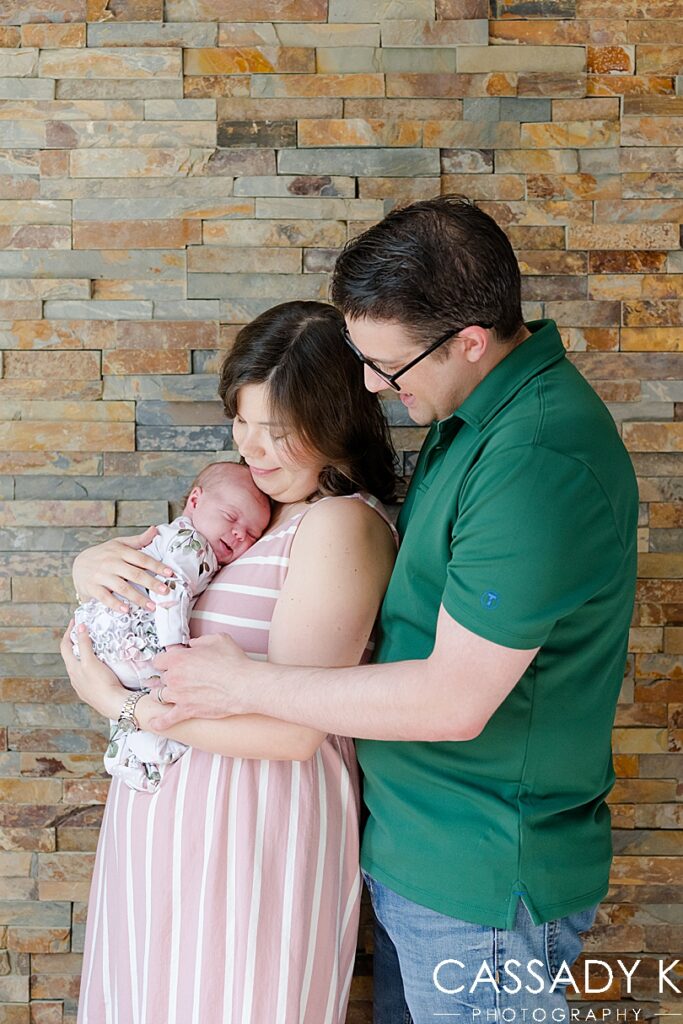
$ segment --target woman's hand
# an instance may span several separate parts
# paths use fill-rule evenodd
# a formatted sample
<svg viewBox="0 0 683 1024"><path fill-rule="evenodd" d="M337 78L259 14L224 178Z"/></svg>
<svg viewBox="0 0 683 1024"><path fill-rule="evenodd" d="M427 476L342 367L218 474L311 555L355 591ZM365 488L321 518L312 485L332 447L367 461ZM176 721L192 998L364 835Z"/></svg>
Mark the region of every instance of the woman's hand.
<svg viewBox="0 0 683 1024"><path fill-rule="evenodd" d="M141 535L115 538L84 550L74 560L72 573L76 591L81 602L95 598L114 611L128 611L127 607L114 595L118 594L132 604L154 611L155 606L146 595L130 584L135 583L162 594L169 592L162 582L151 577L150 573L169 576L173 575L173 570L140 550L152 541L157 532L156 527L151 527Z"/></svg>
<svg viewBox="0 0 683 1024"><path fill-rule="evenodd" d="M80 659L73 653L70 634L74 624L72 619L61 641L60 649L72 686L80 698L105 717L116 720L119 716L125 700L132 692L123 687L115 673L95 655L87 628L81 624L78 629L78 642Z"/></svg>

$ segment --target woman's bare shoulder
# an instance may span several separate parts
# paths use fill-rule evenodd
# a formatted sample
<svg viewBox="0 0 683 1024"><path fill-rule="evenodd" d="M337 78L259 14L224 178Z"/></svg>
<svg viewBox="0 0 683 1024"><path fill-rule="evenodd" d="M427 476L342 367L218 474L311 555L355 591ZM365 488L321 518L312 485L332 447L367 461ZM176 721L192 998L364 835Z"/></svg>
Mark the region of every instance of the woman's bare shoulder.
<svg viewBox="0 0 683 1024"><path fill-rule="evenodd" d="M336 534L347 541L354 538L391 536L391 528L379 511L365 500L349 496L334 496L318 502L311 507L303 518L297 532L303 536L326 535Z"/></svg>

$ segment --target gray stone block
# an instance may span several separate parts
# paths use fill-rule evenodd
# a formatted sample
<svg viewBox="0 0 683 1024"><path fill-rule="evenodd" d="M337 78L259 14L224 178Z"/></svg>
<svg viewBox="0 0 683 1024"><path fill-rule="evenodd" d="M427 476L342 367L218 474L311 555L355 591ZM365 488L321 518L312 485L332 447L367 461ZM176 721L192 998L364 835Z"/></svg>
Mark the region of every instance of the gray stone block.
<svg viewBox="0 0 683 1024"><path fill-rule="evenodd" d="M127 530L114 527L76 527L70 528L48 527L18 527L0 529L0 552L68 552L79 551L88 546L100 543L113 537L126 535Z"/></svg>
<svg viewBox="0 0 683 1024"><path fill-rule="evenodd" d="M442 149L441 154L441 169L443 174L476 173L493 173L493 150L451 149Z"/></svg>
<svg viewBox="0 0 683 1024"><path fill-rule="evenodd" d="M177 22L173 23L117 22L89 23L87 27L87 46L92 47L145 46L212 47L217 45L218 27L216 23Z"/></svg>
<svg viewBox="0 0 683 1024"><path fill-rule="evenodd" d="M107 250L103 251L41 250L28 249L17 251L0 251L0 277L22 277L39 276L65 278L111 279L118 280L162 278L177 278L185 265L185 253L177 250Z"/></svg>
<svg viewBox="0 0 683 1024"><path fill-rule="evenodd" d="M216 401L218 381L215 375L199 375L180 374L176 375L104 376L103 399L108 400L190 401L201 400Z"/></svg>
<svg viewBox="0 0 683 1024"><path fill-rule="evenodd" d="M195 425L223 425L227 423L222 403L217 400L208 402L180 402L140 401L136 403L136 422L141 425L160 426ZM193 363L197 360L197 366L193 366L193 371L200 373L206 372L200 368L202 362L207 362L217 357L224 358L225 351L193 351ZM163 495L149 495L149 497L155 497Z"/></svg>
<svg viewBox="0 0 683 1024"><path fill-rule="evenodd" d="M144 477L144 481L138 476L65 477L40 476L21 476L17 478L21 485L17 489L16 499L45 499L49 497L55 500L92 500L133 499L140 496L143 488L144 499L169 500L178 494L192 482L193 476L174 478L171 484L165 477ZM157 405L166 407L167 403L138 403L138 406ZM177 403L191 409L195 403Z"/></svg>
<svg viewBox="0 0 683 1024"><path fill-rule="evenodd" d="M207 99L196 99L144 100L144 118L150 120L216 120L216 99L209 98Z"/></svg>
<svg viewBox="0 0 683 1024"><path fill-rule="evenodd" d="M114 80L73 78L56 80L56 98L63 99L183 99L183 79L128 79Z"/></svg>
<svg viewBox="0 0 683 1024"><path fill-rule="evenodd" d="M488 97L478 98L463 98L463 120L470 121L497 121L501 120L501 99L497 97Z"/></svg>
<svg viewBox="0 0 683 1024"><path fill-rule="evenodd" d="M80 301L58 300L44 302L44 318L49 319L117 320L130 320L151 319L153 306L151 301Z"/></svg>
<svg viewBox="0 0 683 1024"><path fill-rule="evenodd" d="M260 147L283 148L296 146L297 138L297 125L295 120L287 121L283 120L273 121L233 121L223 120L218 122L217 146L222 147Z"/></svg>
<svg viewBox="0 0 683 1024"><path fill-rule="evenodd" d="M221 426L156 427L152 426L139 426L136 432L138 450L143 451L170 450L203 451L218 451L232 449L232 435L231 428L227 423Z"/></svg>
<svg viewBox="0 0 683 1024"><path fill-rule="evenodd" d="M283 150L278 155L278 171L284 173L307 174L333 174L381 177L409 177L423 175L434 175L439 173L439 149L372 149L336 148L332 149Z"/></svg>
<svg viewBox="0 0 683 1024"><path fill-rule="evenodd" d="M386 20L415 19L435 20L435 7L434 0L330 0L329 5L328 22L333 23L343 22L358 23L378 23Z"/></svg>
<svg viewBox="0 0 683 1024"><path fill-rule="evenodd" d="M234 180L233 192L234 196L243 196L285 198L294 196L355 197L355 180L351 177L346 177L325 175L311 176L293 176L277 175L275 176L259 176L239 177Z"/></svg>
<svg viewBox="0 0 683 1024"><path fill-rule="evenodd" d="M550 122L552 118L551 100L538 98L501 97L500 102L501 121L535 122Z"/></svg>
<svg viewBox="0 0 683 1024"><path fill-rule="evenodd" d="M0 78L0 100L17 99L51 100L55 95L55 81L51 79Z"/></svg>
<svg viewBox="0 0 683 1024"><path fill-rule="evenodd" d="M328 280L327 275L308 275L305 279L300 275L276 274L219 274L189 273L188 278L188 297L193 298L237 298L241 299L256 298L274 299L273 304L277 301L286 301L295 296L302 299L322 299L327 296Z"/></svg>
<svg viewBox="0 0 683 1024"><path fill-rule="evenodd" d="M219 313L219 306L215 301L207 300L195 301L188 299L184 301L160 301L154 303L154 319L165 320L209 320L218 319Z"/></svg>
<svg viewBox="0 0 683 1024"><path fill-rule="evenodd" d="M184 218L193 215L207 219L231 217L248 217L252 215L249 203L237 202L230 196L225 197L225 188L222 197L215 196L214 202L207 204L206 196L188 197L167 196L161 197L87 198L75 199L73 203L73 221L136 221L140 219L162 220Z"/></svg>

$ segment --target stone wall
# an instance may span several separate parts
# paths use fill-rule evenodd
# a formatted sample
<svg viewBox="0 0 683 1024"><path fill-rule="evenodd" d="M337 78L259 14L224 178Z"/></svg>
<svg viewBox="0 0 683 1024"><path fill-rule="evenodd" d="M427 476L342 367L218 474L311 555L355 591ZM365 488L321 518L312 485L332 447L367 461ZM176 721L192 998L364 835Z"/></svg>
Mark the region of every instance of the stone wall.
<svg viewBox="0 0 683 1024"><path fill-rule="evenodd" d="M493 0L490 11L485 0L165 0L0 0L0 688L0 815L0 1024L74 1022L88 883L107 784L101 765L103 723L73 697L56 650L73 601L68 567L81 547L165 519L198 468L232 445L216 396L216 368L242 322L287 297L326 298L328 271L345 240L381 217L391 204L454 190L476 199L508 231L523 267L526 317L555 317L575 363L608 403L635 461L641 487L640 582L629 660L613 738L618 781L611 797L616 837L613 884L590 940L590 952L614 963L645 958L631 998L651 1012L675 1012L673 992L657 1003L656 959L673 956L683 940L681 859L683 707L682 547L683 265L679 235L683 209L683 45L683 0ZM349 1022L370 1021L369 928L364 925ZM424 435L387 404L407 476ZM631 1006L622 980L605 994L611 1006Z"/></svg>

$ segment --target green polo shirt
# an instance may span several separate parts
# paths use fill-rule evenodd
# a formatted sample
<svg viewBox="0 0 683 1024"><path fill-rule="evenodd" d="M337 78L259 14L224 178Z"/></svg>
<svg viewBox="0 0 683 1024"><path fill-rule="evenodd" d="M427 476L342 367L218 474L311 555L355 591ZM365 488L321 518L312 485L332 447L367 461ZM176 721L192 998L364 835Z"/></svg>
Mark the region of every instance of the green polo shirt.
<svg viewBox="0 0 683 1024"><path fill-rule="evenodd" d="M635 588L638 497L633 467L608 410L568 359L553 320L528 323L532 335L497 364L451 417L431 425L398 524L402 542L381 612L375 662L427 659L433 648L440 605L463 627L496 644L518 649L541 648L536 658L476 738L459 742L356 741L369 817L363 840L362 865L372 876L406 898L447 915L492 927L511 928L520 896L536 925L587 908L606 896L612 851L609 807L604 801L614 783L610 733L624 672ZM457 682L476 687L477 678Z"/></svg>

